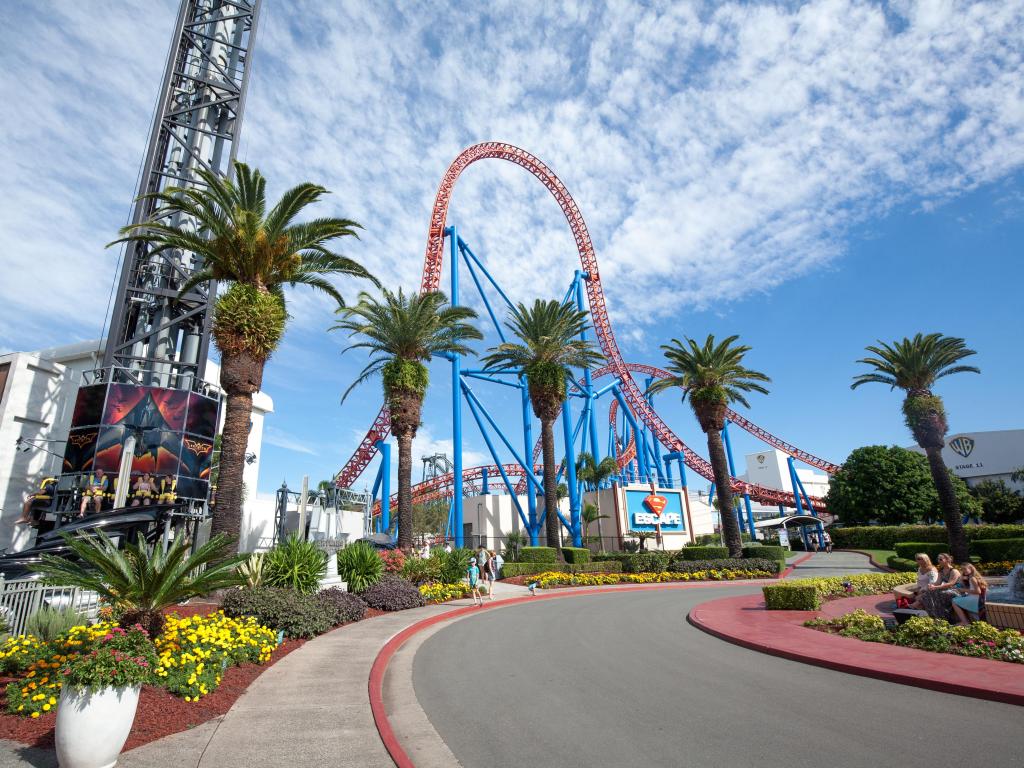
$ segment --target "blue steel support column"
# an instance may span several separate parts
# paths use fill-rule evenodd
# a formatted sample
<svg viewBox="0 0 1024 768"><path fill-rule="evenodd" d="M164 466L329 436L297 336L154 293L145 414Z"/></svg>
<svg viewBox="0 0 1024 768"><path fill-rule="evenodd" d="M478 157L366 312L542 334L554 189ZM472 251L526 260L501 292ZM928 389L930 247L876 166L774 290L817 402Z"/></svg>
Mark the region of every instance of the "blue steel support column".
<svg viewBox="0 0 1024 768"><path fill-rule="evenodd" d="M481 480L481 491L482 495L489 495L489 487L488 483L489 479L488 474L488 469L483 466L481 474L482 475Z"/></svg>
<svg viewBox="0 0 1024 768"><path fill-rule="evenodd" d="M728 428L729 421L726 420L722 431L722 435L725 445L730 474L732 477L736 477L736 473ZM736 509L737 521L741 530L744 528L743 509ZM751 514L748 524L748 531L753 537L753 523ZM749 500L749 496L745 492L744 497L748 513L750 509Z"/></svg>
<svg viewBox="0 0 1024 768"><path fill-rule="evenodd" d="M455 547L463 547L463 494L462 417L461 368L461 356L457 353L451 355L453 426L453 480L452 519L454 530ZM449 237L450 257L451 290L449 299L452 306L459 305L459 257L457 227L453 226L446 229Z"/></svg>
<svg viewBox="0 0 1024 768"><path fill-rule="evenodd" d="M377 447L381 454L382 459L381 468L381 513L380 518L381 532L387 532L390 527L390 478L391 464L390 457L391 451L390 444L384 441L377 441Z"/></svg>
<svg viewBox="0 0 1024 768"><path fill-rule="evenodd" d="M792 457L788 457L787 461L794 497L796 512L798 515L803 514L803 509L800 496L800 490L798 484L794 463L794 459Z"/></svg>
<svg viewBox="0 0 1024 768"><path fill-rule="evenodd" d="M590 370L587 367L584 371L584 382L586 393L590 399L591 411L591 417L588 425L589 429L590 451L596 463L600 463L601 459L598 441L594 395ZM584 300L583 281L589 279L589 275L576 271L576 289L575 294L577 311L584 311ZM584 341L589 340L589 334L585 328L581 333L580 338Z"/></svg>
<svg viewBox="0 0 1024 768"><path fill-rule="evenodd" d="M652 433L654 459L654 463L658 473L660 481L664 482L665 478L661 471L662 464L661 445L656 435ZM646 383L646 389L649 390L654 380L654 377L648 377ZM653 395L648 395L646 398L649 404L653 407Z"/></svg>
<svg viewBox="0 0 1024 768"><path fill-rule="evenodd" d="M667 456L664 459L664 463L668 485L669 488L674 487L674 480L672 468L672 459Z"/></svg>
<svg viewBox="0 0 1024 768"><path fill-rule="evenodd" d="M523 377L522 382L521 396L524 440L524 460L532 461L533 442L532 437L532 417L531 404L527 386ZM537 513L537 494L528 481L526 487L528 514L528 522L527 531L530 538L531 546L537 546L539 542L538 537L540 528ZM528 468L531 472L533 467Z"/></svg>
<svg viewBox="0 0 1024 768"><path fill-rule="evenodd" d="M565 464L566 480L569 492L570 510L570 531L573 541L573 546L582 547L579 496L576 474L573 433L570 403L570 398L567 394L563 404L562 411L563 438L565 449Z"/></svg>

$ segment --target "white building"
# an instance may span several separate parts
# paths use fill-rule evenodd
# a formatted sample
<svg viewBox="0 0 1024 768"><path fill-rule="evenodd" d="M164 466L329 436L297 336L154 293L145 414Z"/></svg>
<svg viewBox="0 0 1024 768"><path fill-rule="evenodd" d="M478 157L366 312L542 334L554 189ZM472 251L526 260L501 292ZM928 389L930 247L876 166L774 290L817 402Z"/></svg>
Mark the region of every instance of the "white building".
<svg viewBox="0 0 1024 768"><path fill-rule="evenodd" d="M971 487L983 481L1001 481L1011 488L1024 491L1024 482L1012 480L1011 474L1024 467L1024 429L956 433L947 437L942 453L945 464ZM919 446L913 445L910 449L923 453Z"/></svg>
<svg viewBox="0 0 1024 768"><path fill-rule="evenodd" d="M0 355L0 506L0 549L21 550L30 545L35 531L25 526L15 526L27 494L35 490L43 477L59 474L78 389L85 373L100 367L103 355L102 342L90 341L31 352L18 352ZM264 416L273 412L273 401L266 393L260 392L253 397L252 423L247 451L253 458L245 467L243 478L252 498L258 485ZM219 366L211 360L206 369L206 381L216 384L219 377ZM262 526L261 515L253 515L245 510L246 523ZM18 448L18 437L26 441ZM249 537L243 529L243 540Z"/></svg>

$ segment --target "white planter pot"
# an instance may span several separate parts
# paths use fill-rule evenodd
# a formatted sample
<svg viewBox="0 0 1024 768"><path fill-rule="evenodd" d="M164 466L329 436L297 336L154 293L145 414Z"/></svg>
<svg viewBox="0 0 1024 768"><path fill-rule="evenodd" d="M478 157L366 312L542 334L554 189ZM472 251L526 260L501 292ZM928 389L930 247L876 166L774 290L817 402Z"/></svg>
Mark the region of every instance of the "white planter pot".
<svg viewBox="0 0 1024 768"><path fill-rule="evenodd" d="M106 688L96 692L65 686L62 690L57 712L55 735L55 747L60 768L110 768L114 766L131 729L138 704L141 685L120 688Z"/></svg>

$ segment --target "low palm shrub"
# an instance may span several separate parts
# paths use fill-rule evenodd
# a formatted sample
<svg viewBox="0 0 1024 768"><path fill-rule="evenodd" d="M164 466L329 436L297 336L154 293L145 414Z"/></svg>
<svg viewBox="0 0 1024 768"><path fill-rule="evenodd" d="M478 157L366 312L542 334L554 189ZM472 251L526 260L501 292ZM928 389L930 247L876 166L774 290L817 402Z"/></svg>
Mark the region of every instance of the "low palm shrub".
<svg viewBox="0 0 1024 768"><path fill-rule="evenodd" d="M253 553L243 562L238 566L238 572L242 585L248 588L256 588L263 585L265 572L264 565L265 559L263 553Z"/></svg>
<svg viewBox="0 0 1024 768"><path fill-rule="evenodd" d="M455 583L465 578L469 565L469 561L474 555L473 550L466 548L457 548L449 552L438 550L431 554L431 558L437 558L439 565L439 570L437 580L443 583Z"/></svg>
<svg viewBox="0 0 1024 768"><path fill-rule="evenodd" d="M327 554L313 542L304 540L298 534L292 534L266 554L263 561L264 581L268 586L291 588L302 594L312 594L319 589L320 581L327 571Z"/></svg>
<svg viewBox="0 0 1024 768"><path fill-rule="evenodd" d="M360 599L371 608L382 611L394 611L420 607L426 603L419 589L408 581L399 577L390 575L385 577L359 594Z"/></svg>
<svg viewBox="0 0 1024 768"><path fill-rule="evenodd" d="M337 569L340 577L345 581L350 592L361 592L379 581L384 571L384 563L373 546L367 542L358 541L344 547L337 552Z"/></svg>
<svg viewBox="0 0 1024 768"><path fill-rule="evenodd" d="M44 555L39 570L48 584L78 587L96 592L118 613L120 626L127 629L139 623L154 639L160 634L165 624L163 609L193 597L238 584L237 566L245 556L228 556L235 544L227 536L216 536L190 555L191 545L180 534L165 552L159 544L151 548L141 535L122 550L101 531L94 536L76 537L67 535L63 538L73 557Z"/></svg>
<svg viewBox="0 0 1024 768"><path fill-rule="evenodd" d="M341 625L361 620L366 614L366 605L360 598L337 587L333 587L318 593L317 598L325 604L330 606L334 611L334 618L335 624Z"/></svg>
<svg viewBox="0 0 1024 768"><path fill-rule="evenodd" d="M414 584L419 585L440 581L442 566L441 558L432 556L427 558L410 557L405 559L400 575Z"/></svg>

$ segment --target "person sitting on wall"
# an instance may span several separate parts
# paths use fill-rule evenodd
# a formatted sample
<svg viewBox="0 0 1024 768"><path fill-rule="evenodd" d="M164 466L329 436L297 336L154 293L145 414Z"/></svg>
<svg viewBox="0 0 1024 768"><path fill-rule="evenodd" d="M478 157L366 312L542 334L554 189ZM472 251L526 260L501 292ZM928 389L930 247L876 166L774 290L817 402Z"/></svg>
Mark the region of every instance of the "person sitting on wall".
<svg viewBox="0 0 1024 768"><path fill-rule="evenodd" d="M156 489L155 483L151 475L147 472L142 474L136 481L133 487L133 498L131 506L136 507L143 504L149 505Z"/></svg>
<svg viewBox="0 0 1024 768"><path fill-rule="evenodd" d="M948 620L952 617L952 606L954 598L959 595L967 588L962 578L960 571L954 567L953 558L947 553L940 553L937 558L937 581L918 592L918 601L923 609L933 618Z"/></svg>
<svg viewBox="0 0 1024 768"><path fill-rule="evenodd" d="M21 515L15 524L30 524L37 526L46 510L50 506L57 483L56 477L45 477L40 483L38 489L34 490L30 489L23 506Z"/></svg>
<svg viewBox="0 0 1024 768"><path fill-rule="evenodd" d="M939 578L938 571L932 563L930 557L925 553L919 553L915 555L915 560L918 566L916 583L913 590L914 596L909 606L911 609L923 609L922 598L923 594L928 590L931 585L938 583Z"/></svg>
<svg viewBox="0 0 1024 768"><path fill-rule="evenodd" d="M94 473L90 475L82 494L82 499L78 516L81 517L85 515L87 505L91 498L94 503L94 511L97 513L101 511L102 504L104 496L107 490L109 481L103 469L97 469Z"/></svg>
<svg viewBox="0 0 1024 768"><path fill-rule="evenodd" d="M982 598L988 590L988 583L973 564L968 562L961 565L963 583L966 587L966 594L955 596L952 601L953 610L960 625L967 625L976 620L982 620Z"/></svg>
<svg viewBox="0 0 1024 768"><path fill-rule="evenodd" d="M157 498L158 504L171 504L175 503L177 498L176 493L176 477L168 475L160 478L157 484L159 491Z"/></svg>

